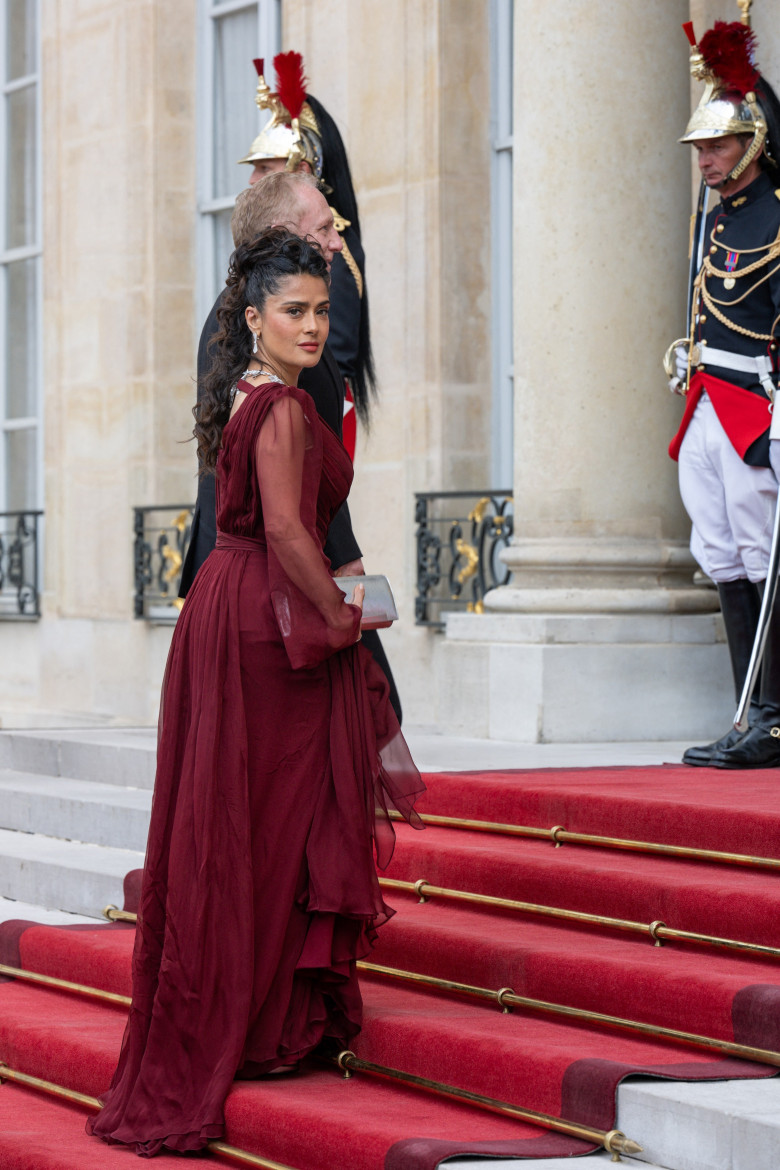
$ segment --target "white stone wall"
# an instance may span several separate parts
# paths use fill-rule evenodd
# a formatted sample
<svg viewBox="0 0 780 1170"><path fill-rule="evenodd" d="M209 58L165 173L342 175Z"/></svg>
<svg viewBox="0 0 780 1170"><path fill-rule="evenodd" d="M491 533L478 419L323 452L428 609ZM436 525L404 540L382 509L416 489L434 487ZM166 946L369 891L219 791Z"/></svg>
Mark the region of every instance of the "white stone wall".
<svg viewBox="0 0 780 1170"><path fill-rule="evenodd" d="M0 624L3 667L0 677L0 717L5 722L76 718L153 720L169 633L132 620L132 505L193 499L193 448L180 442L190 435L194 346L195 94L195 0L42 0L43 65L44 231L43 239L45 500L43 621L33 625Z"/></svg>
<svg viewBox="0 0 780 1170"><path fill-rule="evenodd" d="M45 556L43 620L33 625L0 624L0 719L153 721L169 632L132 619L132 506L194 499L194 451L190 443L195 343L196 0L42 0L44 183ZM732 0L608 0L596 6L583 0L516 1L516 380L518 529L528 541L552 540L577 552L565 570L575 572L584 545L635 550L624 559L626 582L675 561L688 531L666 446L680 413L665 389L658 362L667 342L683 330L689 167L678 137L690 111L686 42L679 25L691 13L699 34L716 18L736 18ZM283 0L283 47L303 51L312 88L338 121L349 152L360 203L380 395L370 435L361 435L351 507L369 570L387 572L397 593L403 622L384 635L410 722L435 723L458 703L478 706L488 680L486 661L470 633L453 642L414 626L414 491L482 487L490 481L490 288L488 0ZM780 81L780 32L768 4L757 1L753 18L769 79ZM473 726L489 726L483 710Z"/></svg>

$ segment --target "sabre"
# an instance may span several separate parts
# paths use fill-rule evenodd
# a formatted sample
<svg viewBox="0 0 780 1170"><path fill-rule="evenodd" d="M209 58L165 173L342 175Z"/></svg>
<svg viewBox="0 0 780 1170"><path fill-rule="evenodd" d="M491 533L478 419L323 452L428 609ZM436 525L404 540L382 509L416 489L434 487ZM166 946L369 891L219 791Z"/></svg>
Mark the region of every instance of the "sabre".
<svg viewBox="0 0 780 1170"><path fill-rule="evenodd" d="M685 346L688 353L687 375L685 389L677 392L686 394L690 384L694 342L693 301L696 278L702 265L709 193L706 183L702 180L700 184L691 242L689 266L688 289L687 295L686 336L673 341L665 353L662 364L668 378L674 378L676 368L675 355L678 347Z"/></svg>
<svg viewBox="0 0 780 1170"><path fill-rule="evenodd" d="M734 719L734 726L741 734L748 730L748 710L758 676L764 652L776 594L780 569L780 490L776 502L773 533L766 580L753 647L742 692ZM770 432L770 442L774 440L772 432L776 430L775 441L780 440L780 415L776 428L775 423L776 414L773 410Z"/></svg>
<svg viewBox="0 0 780 1170"><path fill-rule="evenodd" d="M709 188L703 179L700 184L691 250L689 273L686 323L691 335L693 323L692 319L694 287L696 278L701 268L703 255L705 231L709 193Z"/></svg>

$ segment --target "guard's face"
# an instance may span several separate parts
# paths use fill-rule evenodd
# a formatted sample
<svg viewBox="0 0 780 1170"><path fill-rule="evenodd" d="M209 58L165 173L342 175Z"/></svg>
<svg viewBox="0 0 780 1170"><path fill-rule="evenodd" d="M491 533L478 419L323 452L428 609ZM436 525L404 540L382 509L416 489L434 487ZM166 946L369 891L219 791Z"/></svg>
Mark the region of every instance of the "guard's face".
<svg viewBox="0 0 780 1170"><path fill-rule="evenodd" d="M717 189L721 187L732 170L741 159L748 145L738 135L725 135L725 136L695 141L693 145L698 157L698 165L703 178L708 187Z"/></svg>
<svg viewBox="0 0 780 1170"><path fill-rule="evenodd" d="M250 175L248 185L252 186L268 174L275 172L284 170L286 166L286 159L280 158L268 158L257 160ZM305 160L300 164L298 169L306 173L311 173L311 168Z"/></svg>
<svg viewBox="0 0 780 1170"><path fill-rule="evenodd" d="M284 170L286 163L286 159L276 158L259 159L255 163L249 178L249 186L252 186L267 175L274 172Z"/></svg>

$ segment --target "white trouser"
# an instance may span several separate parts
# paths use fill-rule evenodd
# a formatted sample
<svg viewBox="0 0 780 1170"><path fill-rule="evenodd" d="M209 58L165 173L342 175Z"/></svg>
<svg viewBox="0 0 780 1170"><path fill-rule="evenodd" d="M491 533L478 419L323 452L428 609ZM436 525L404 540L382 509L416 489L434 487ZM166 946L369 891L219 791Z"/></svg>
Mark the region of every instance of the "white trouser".
<svg viewBox="0 0 780 1170"><path fill-rule="evenodd" d="M717 582L726 582L746 577L754 583L766 578L773 528L778 482L771 468L747 466L734 449L718 419L709 397L703 393L685 435L679 455L679 479L682 498L693 525L690 549L704 572Z"/></svg>

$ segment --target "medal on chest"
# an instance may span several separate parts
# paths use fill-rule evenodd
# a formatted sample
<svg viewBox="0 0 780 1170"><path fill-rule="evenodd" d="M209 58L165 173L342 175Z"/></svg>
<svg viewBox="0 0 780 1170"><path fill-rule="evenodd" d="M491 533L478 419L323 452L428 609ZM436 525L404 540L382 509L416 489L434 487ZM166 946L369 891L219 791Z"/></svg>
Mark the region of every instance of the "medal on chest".
<svg viewBox="0 0 780 1170"><path fill-rule="evenodd" d="M736 269L739 259L739 253L732 251L728 251L724 266L727 273L732 273ZM734 288L736 281L734 277L730 275L724 278L724 287L729 290Z"/></svg>

